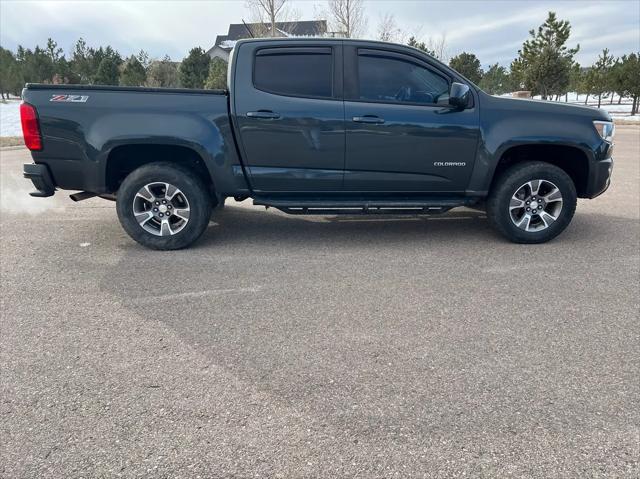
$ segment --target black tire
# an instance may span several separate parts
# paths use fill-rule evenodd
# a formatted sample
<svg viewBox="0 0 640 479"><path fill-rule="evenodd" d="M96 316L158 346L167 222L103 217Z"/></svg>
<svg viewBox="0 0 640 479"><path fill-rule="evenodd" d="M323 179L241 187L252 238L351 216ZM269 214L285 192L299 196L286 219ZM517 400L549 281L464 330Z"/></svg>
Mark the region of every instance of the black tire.
<svg viewBox="0 0 640 479"><path fill-rule="evenodd" d="M145 165L135 170L126 177L118 190L116 206L118 217L122 226L132 239L144 246L158 250L174 250L184 248L192 244L203 234L209 223L212 207L212 199L205 184L189 169L175 164L164 162L158 162ZM157 236L144 229L138 222L134 214L133 204L138 191L146 185L156 183L168 183L178 188L187 200L189 207L189 218L183 228L175 234L164 236Z"/></svg>
<svg viewBox="0 0 640 479"><path fill-rule="evenodd" d="M530 244L547 242L561 233L570 223L574 215L577 202L577 196L575 186L572 180L565 171L549 163L532 161L515 164L504 171L495 181L486 203L487 216L494 228L512 242ZM558 188L562 196L562 205L556 220L540 231L526 231L515 225L511 217L510 206L512 197L521 186L532 180L542 180L550 182Z"/></svg>

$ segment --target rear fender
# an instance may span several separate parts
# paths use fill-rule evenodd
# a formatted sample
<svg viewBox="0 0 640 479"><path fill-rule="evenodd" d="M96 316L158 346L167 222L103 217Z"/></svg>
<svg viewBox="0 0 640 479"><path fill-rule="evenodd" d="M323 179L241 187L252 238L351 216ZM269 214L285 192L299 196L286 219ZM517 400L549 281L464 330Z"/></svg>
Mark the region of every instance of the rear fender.
<svg viewBox="0 0 640 479"><path fill-rule="evenodd" d="M116 147L134 145L163 145L184 147L193 151L202 159L208 170L217 193L224 196L246 191L246 184L233 141L228 118L218 118L213 122L196 115L180 114L140 114L125 113L105 116L95 123L87 133L87 143L99 146L96 156L96 161L105 178L109 155ZM131 135L130 131L135 131L136 135Z"/></svg>

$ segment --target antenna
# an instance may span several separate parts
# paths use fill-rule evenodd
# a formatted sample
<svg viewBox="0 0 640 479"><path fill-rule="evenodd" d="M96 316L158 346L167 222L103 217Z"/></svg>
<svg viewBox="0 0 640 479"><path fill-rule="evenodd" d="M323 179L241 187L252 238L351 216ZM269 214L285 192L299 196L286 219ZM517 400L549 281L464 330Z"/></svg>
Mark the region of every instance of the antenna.
<svg viewBox="0 0 640 479"><path fill-rule="evenodd" d="M244 25L251 38L255 38L255 37L253 33L250 28L244 20L243 18L242 21L242 22Z"/></svg>

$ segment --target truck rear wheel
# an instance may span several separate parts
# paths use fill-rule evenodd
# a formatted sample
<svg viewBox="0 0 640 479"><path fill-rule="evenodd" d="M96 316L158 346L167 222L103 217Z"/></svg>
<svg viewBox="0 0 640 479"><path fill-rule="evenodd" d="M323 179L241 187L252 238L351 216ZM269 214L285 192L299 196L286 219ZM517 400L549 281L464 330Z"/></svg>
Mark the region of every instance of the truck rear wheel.
<svg viewBox="0 0 640 479"><path fill-rule="evenodd" d="M518 243L542 243L553 239L567 227L574 215L577 201L576 189L572 179L561 169L548 163L540 162L526 162L513 165L502 173L493 186L487 201L487 215L494 228L511 241Z"/></svg>
<svg viewBox="0 0 640 479"><path fill-rule="evenodd" d="M160 250L172 250L184 248L196 241L206 229L209 222L212 205L210 196L204 183L189 170L175 164L158 162L145 165L129 174L122 183L118 191L116 204L118 217L122 226L132 239L149 248Z"/></svg>

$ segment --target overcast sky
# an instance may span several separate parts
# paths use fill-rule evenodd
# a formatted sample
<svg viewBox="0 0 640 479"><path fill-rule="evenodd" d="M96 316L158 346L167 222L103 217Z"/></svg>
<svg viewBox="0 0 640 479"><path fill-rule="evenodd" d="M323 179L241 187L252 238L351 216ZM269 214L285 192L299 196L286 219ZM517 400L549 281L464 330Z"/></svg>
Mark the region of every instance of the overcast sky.
<svg viewBox="0 0 640 479"><path fill-rule="evenodd" d="M560 18L570 20L572 27L570 46L580 43L581 49L577 59L582 64L591 64L603 48L608 47L615 56L640 50L640 0L558 1L538 0L526 1L522 0L476 1L456 0L442 1L368 0L366 7L368 22L368 37L373 39L382 14L392 13L406 38L413 34L424 39L446 35L448 55L452 56L465 50L477 54L484 66L496 62L508 65L528 35L528 30L542 24L549 10L556 11ZM13 50L20 44L32 48L37 44L44 45L50 36L68 53L78 37L83 37L91 47L110 44L126 56L144 49L153 57L161 57L168 53L173 59L181 60L192 46L211 47L217 34L225 34L229 24L249 20L250 16L244 0L228 1L150 1L134 0L124 1L36 1L0 0L0 45ZM322 11L326 9L326 2L313 0L291 1L301 20L323 18Z"/></svg>

